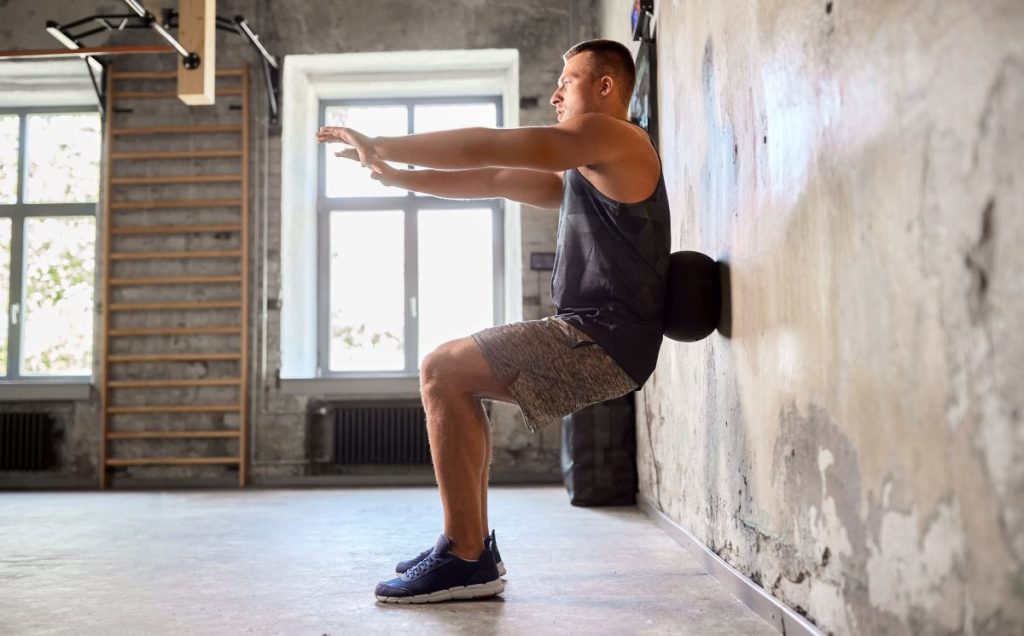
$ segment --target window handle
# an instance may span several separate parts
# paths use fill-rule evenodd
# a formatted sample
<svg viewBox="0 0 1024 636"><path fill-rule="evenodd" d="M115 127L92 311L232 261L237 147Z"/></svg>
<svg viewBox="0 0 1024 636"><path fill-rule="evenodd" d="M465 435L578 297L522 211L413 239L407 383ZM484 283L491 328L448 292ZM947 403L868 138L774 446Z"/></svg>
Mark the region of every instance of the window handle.
<svg viewBox="0 0 1024 636"><path fill-rule="evenodd" d="M410 297L409 301L410 305L410 310L412 318L417 318L417 297Z"/></svg>
<svg viewBox="0 0 1024 636"><path fill-rule="evenodd" d="M15 303L11 305L10 314L10 320L13 325L17 325L20 314L20 304Z"/></svg>

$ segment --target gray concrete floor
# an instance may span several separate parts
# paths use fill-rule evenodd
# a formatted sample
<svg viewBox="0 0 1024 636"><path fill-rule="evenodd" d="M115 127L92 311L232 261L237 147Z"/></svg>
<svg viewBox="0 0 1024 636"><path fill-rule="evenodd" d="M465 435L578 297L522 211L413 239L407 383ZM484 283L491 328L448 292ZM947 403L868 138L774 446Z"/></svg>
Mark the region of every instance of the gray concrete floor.
<svg viewBox="0 0 1024 636"><path fill-rule="evenodd" d="M0 634L332 634L400 633L417 634L639 634L643 633L772 635L776 633L713 580L666 534L636 508L573 508L561 487L510 487L491 489L491 518L508 571L506 591L496 599L417 606L381 606L373 600L374 583L389 576L395 562L431 546L441 529L440 503L433 488L134 492L0 493Z"/></svg>

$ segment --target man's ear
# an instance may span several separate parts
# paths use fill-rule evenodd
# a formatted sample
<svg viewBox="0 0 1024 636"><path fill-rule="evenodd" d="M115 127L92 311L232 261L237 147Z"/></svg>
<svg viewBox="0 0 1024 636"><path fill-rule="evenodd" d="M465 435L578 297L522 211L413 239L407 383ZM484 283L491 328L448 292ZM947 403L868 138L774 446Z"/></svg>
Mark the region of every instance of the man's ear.
<svg viewBox="0 0 1024 636"><path fill-rule="evenodd" d="M601 96L608 96L612 95L615 89L614 80L610 76L606 75L601 77L600 82L601 86L600 91Z"/></svg>

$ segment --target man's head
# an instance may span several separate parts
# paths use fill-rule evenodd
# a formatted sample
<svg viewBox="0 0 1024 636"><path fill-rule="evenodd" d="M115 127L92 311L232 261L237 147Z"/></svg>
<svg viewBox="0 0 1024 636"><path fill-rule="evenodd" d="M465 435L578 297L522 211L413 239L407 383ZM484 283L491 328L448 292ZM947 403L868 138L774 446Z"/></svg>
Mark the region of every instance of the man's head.
<svg viewBox="0 0 1024 636"><path fill-rule="evenodd" d="M622 44L611 40L598 39L581 42L569 49L563 56L565 63L557 88L550 100L555 107L559 122L576 114L597 112L619 117L625 117L635 81L635 67L629 49Z"/></svg>

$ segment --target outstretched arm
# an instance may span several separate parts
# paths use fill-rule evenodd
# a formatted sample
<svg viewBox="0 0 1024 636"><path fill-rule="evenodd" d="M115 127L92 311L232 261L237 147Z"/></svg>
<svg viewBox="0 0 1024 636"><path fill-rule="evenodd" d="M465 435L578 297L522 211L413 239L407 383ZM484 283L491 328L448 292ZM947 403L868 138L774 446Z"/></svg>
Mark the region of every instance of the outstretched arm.
<svg viewBox="0 0 1024 636"><path fill-rule="evenodd" d="M582 114L568 119L554 126L506 129L468 128L396 137L369 138L349 128L337 127L322 127L317 136L319 142L339 141L349 144L362 163L367 166L375 160L386 160L427 167L451 170L490 167L518 168L555 172L583 166L594 166L621 159L631 146L633 132L619 120L602 114Z"/></svg>
<svg viewBox="0 0 1024 636"><path fill-rule="evenodd" d="M562 181L558 174L548 172L502 168L486 168L450 171L438 170L402 170L392 168L381 160L370 165L372 178L385 184L444 198L461 199L480 199L501 197L543 208L558 208L561 202L562 190Z"/></svg>

